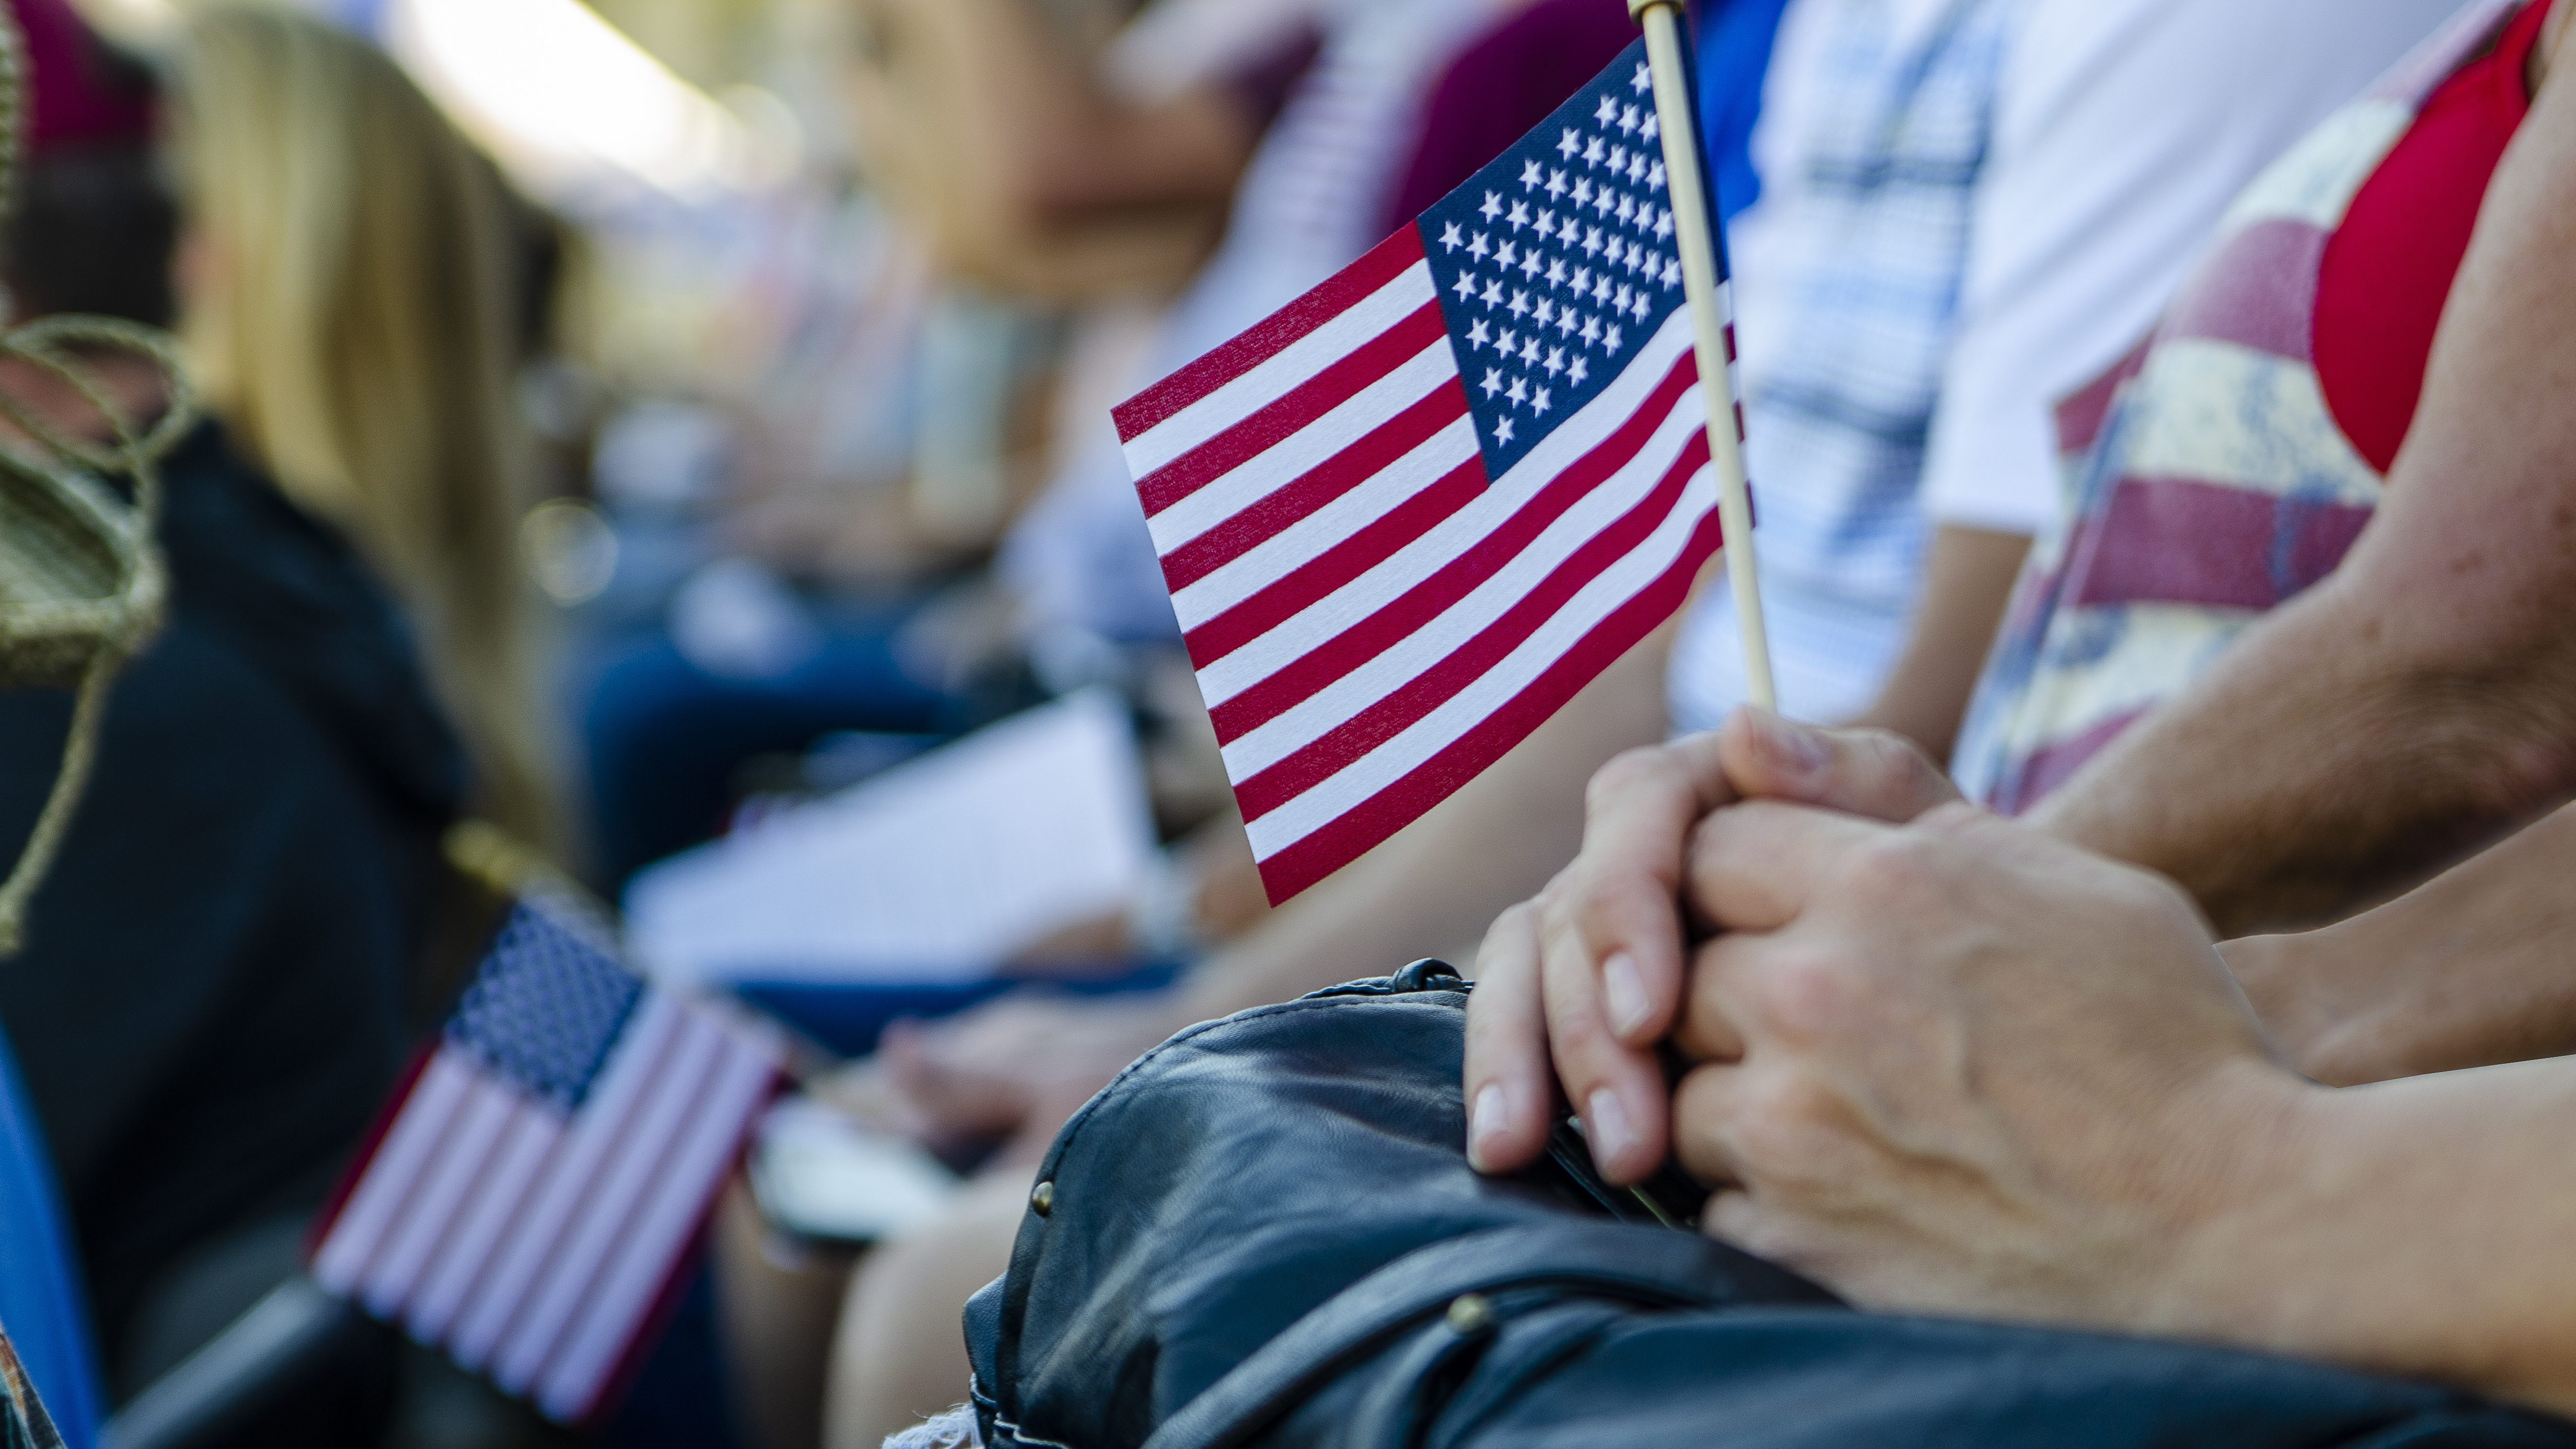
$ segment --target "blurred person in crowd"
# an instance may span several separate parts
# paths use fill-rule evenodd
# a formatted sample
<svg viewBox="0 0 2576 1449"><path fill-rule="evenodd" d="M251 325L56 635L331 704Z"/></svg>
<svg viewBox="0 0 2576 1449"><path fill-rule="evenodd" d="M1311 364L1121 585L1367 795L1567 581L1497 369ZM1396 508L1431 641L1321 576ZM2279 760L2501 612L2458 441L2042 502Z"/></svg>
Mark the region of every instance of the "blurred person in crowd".
<svg viewBox="0 0 2576 1449"><path fill-rule="evenodd" d="M2441 22L2454 0L2393 0L2376 4L1912 3L1800 0L1781 19L1751 149L1763 186L1733 238L1752 465L1763 498L1765 579L1790 707L1829 718L1869 715L1907 679L1901 653L1923 652L1955 718L2029 536L2056 513L2059 482L2049 409L2143 337L2231 197L2267 160ZM1584 781L1619 750L1714 721L1743 691L1725 590L1703 588L1687 624L1644 643L1504 761L1426 819L1203 965L1170 996L1140 1004L1003 1003L907 1038L874 1079L927 1136L1010 1138L1010 1161L1031 1161L1065 1116L1124 1063L1183 1024L1321 987L1378 963L1454 951L1575 852ZM923 1240L876 1253L855 1296L843 1348L860 1376L894 1357L862 1347L930 1340L930 1326L1000 1263L1027 1181L997 1173L976 1207ZM914 1303L910 1320L871 1304Z"/></svg>
<svg viewBox="0 0 2576 1449"><path fill-rule="evenodd" d="M1129 364L1105 358L1194 273L1216 245L1242 168L1313 49L1303 1L1158 7L1197 12L1141 38L1151 63L1132 59L1131 0L875 0L854 7L845 91L870 200L893 220L865 261L864 345L832 364L837 417L748 409L716 545L725 555L679 587L663 616L615 643L580 694L602 876L614 888L641 866L718 832L750 760L802 750L833 731L949 736L1032 699L1014 589L988 587L981 570L1048 476L1060 420L1100 409ZM854 465L823 462L820 441L786 435L854 425L867 432L834 444ZM1169 620L1147 617L1144 637L1167 643ZM1041 668L1048 689L1086 681ZM1058 385L1083 402L1048 402Z"/></svg>
<svg viewBox="0 0 2576 1449"><path fill-rule="evenodd" d="M172 117L182 230L175 275L187 352L213 413L166 462L160 539L173 579L169 625L114 687L92 787L31 916L29 950L0 975L0 1017L18 1049L66 1191L115 1388L125 1394L195 1346L296 1265L300 1232L397 1073L413 1031L406 1007L445 888L439 837L469 808L543 833L548 811L523 679L528 645L509 553L516 451L506 399L511 303L497 178L386 59L354 39L293 12L223 8L192 19L176 48ZM88 263L132 250L130 196L54 187L38 175L29 190L58 204L30 215L69 242L12 254L11 290L31 304L71 303L158 321L168 257L108 279ZM0 699L0 818L21 834L33 818L66 726L63 700L31 695ZM110 396L145 417L162 407L158 378L129 358L94 361ZM76 399L38 373L10 384L67 427L96 426ZM148 139L140 101L126 101L115 139L137 149ZM39 112L70 76L39 51ZM49 269L64 256L88 259L68 276Z"/></svg>
<svg viewBox="0 0 2576 1449"><path fill-rule="evenodd" d="M2576 316L2575 92L2561 79L2576 3L2498 0L2466 8L2438 43L2313 135L2252 188L2100 425L2083 508L2039 562L1985 687L2005 768L1984 783L2043 832L2170 875L2226 933L2341 917L2576 793L2576 651L2558 607L2576 570L2576 478L2567 469L2570 316ZM1959 796L1928 758L1883 735L1818 735L1765 716L1624 761L1596 781L1584 852L1532 909L1512 912L1489 941L1483 1009L1508 1020L1469 1069L1480 1159L1509 1167L1535 1149L1551 1058L1612 1176L1631 1181L1661 1159L1667 1124L1652 1044L1674 1020L1683 959L1673 891L1694 820L1745 790L1904 820ZM2255 1006L2302 1069L2337 1082L2504 1062L2576 1045L2576 1005L2564 988L2563 810L2399 902L2312 934L2260 936L2226 948Z"/></svg>
<svg viewBox="0 0 2576 1449"><path fill-rule="evenodd" d="M208 406L298 505L347 532L410 610L442 697L449 701L474 761L480 812L532 841L555 836L549 767L532 694L536 661L531 599L514 566L524 447L509 389L521 339L509 200L492 165L464 142L389 60L336 30L247 5L193 25L181 54L182 340Z"/></svg>

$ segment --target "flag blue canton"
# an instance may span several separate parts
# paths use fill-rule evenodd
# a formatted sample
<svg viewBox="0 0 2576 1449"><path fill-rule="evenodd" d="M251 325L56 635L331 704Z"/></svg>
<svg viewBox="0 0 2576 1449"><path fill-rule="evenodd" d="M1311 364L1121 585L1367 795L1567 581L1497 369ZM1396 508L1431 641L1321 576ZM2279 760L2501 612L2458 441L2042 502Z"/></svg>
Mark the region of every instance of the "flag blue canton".
<svg viewBox="0 0 2576 1449"><path fill-rule="evenodd" d="M472 1055L530 1095L551 1101L567 1112L578 1109L643 993L642 983L615 959L601 930L556 909L522 899L514 908L446 1029L448 1043Z"/></svg>
<svg viewBox="0 0 2576 1449"><path fill-rule="evenodd" d="M1418 224L1491 479L1499 479L1551 430L1596 396L1685 300L1672 208L1643 40L1490 166L1425 212Z"/></svg>

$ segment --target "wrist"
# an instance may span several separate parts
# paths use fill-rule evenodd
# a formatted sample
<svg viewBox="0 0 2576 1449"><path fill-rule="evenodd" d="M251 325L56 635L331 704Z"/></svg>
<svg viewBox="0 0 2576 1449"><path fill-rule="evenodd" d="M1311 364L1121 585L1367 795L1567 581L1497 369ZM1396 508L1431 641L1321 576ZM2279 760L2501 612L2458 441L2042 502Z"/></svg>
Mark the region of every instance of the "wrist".
<svg viewBox="0 0 2576 1449"><path fill-rule="evenodd" d="M2316 1227L2314 1199L2343 1130L2338 1095L2262 1058L2247 1057L2228 1062L2192 1089L2171 1161L2182 1188L2170 1206L2171 1239L2150 1281L2140 1286L2138 1320L2121 1326L2149 1333L2294 1353L2302 1336L2296 1321L2298 1306L2313 1299L2301 1285L2304 1247Z"/></svg>

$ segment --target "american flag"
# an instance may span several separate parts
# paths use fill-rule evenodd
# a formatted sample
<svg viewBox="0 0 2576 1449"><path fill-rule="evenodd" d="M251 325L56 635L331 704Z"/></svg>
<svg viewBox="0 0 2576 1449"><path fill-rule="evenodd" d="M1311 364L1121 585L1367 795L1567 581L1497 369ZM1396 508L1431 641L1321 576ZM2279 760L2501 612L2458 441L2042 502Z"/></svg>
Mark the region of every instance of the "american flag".
<svg viewBox="0 0 2576 1449"><path fill-rule="evenodd" d="M1371 849L1485 769L1675 611L1720 540L1717 487L1649 69L1642 41L1505 155L1361 260L1252 329L1119 407L1115 418L1271 900L1281 902Z"/></svg>
<svg viewBox="0 0 2576 1449"><path fill-rule="evenodd" d="M583 903L539 891L520 898L444 1031L386 1117L378 1138L318 1227L312 1270L318 1282L569 1424L597 1416L645 1346L752 1122L771 1096L783 1055L778 1040L757 1027L651 987L620 966L607 926Z"/></svg>

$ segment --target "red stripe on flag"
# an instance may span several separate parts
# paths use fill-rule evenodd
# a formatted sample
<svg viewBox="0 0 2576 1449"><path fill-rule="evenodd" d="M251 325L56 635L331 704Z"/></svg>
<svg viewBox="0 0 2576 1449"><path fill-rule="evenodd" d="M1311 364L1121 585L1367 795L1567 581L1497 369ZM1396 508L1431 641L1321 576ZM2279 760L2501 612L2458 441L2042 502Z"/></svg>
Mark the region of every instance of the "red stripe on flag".
<svg viewBox="0 0 2576 1449"><path fill-rule="evenodd" d="M1158 514L1254 459L1384 379L1389 374L1446 337L1445 321L1436 299L1337 360L1300 385L1140 480L1137 486L1148 516Z"/></svg>
<svg viewBox="0 0 2576 1449"><path fill-rule="evenodd" d="M645 1084L617 1105L616 1117L594 1116L601 1104L595 1089L543 1171L535 1209L513 1227L511 1239L477 1301L461 1310L451 1330L450 1348L462 1351L468 1346L457 1337L470 1328L477 1336L474 1368L496 1374L513 1354L528 1315L544 1291L560 1258L578 1247L577 1235L603 1168L618 1144L631 1138L640 1107L653 1101L651 1086L669 1070L682 1023L673 1018L650 1039L639 1040L635 1034L654 998L649 994L640 1000L600 1077L617 1070L626 1051L647 1051L641 1066L630 1068ZM498 1323L485 1323L486 1315L498 1315Z"/></svg>
<svg viewBox="0 0 2576 1449"><path fill-rule="evenodd" d="M1642 544L1679 504L1688 481L1709 460L1704 436L1696 432L1670 470L1642 502L1573 552L1551 574L1474 637L1382 699L1237 786L1237 797L1246 822L1257 820L1334 775L1412 726L1486 674L1553 617L1578 591ZM1373 627L1386 610L1363 626Z"/></svg>
<svg viewBox="0 0 2576 1449"><path fill-rule="evenodd" d="M1184 636L1195 666L1203 670L1370 570L1485 494L1490 486L1480 451L1441 479L1332 548Z"/></svg>
<svg viewBox="0 0 2576 1449"><path fill-rule="evenodd" d="M450 1159L474 1103L471 1095L463 1095L448 1105L444 1116L439 1117L423 1151L416 1172L397 1201L398 1205L371 1249L361 1260L353 1278L353 1298L372 1307L376 1297L376 1279L394 1253L403 1246L422 1199L437 1190L452 1170ZM469 1086L480 1084L480 1073L471 1064L461 1069ZM453 1050L442 1045L422 1075ZM383 1312L398 1313L402 1300L396 1298ZM406 1099L406 1114L419 1099L416 1091Z"/></svg>
<svg viewBox="0 0 2576 1449"><path fill-rule="evenodd" d="M620 1255L630 1249L630 1226L653 1200L652 1192L668 1175L660 1170L678 1150L690 1103L666 1106L667 1096L647 1098L647 1111L638 1121L644 1129L621 1139L591 1178L594 1194L608 1194L623 1186L625 1191L607 1199L593 1195L590 1211L576 1220L580 1239L571 1249L576 1258L587 1252L590 1261L579 1268L568 1308L530 1355L526 1393L541 1398L547 1393L549 1375L569 1342L577 1338L594 1307L595 1288L604 1276L614 1272ZM674 1037L695 1032L695 1039L676 1043L674 1059L688 1070L674 1070L687 1086L667 1085L666 1091L698 1092L722 1062L725 1043L716 1030L693 1015L684 1017Z"/></svg>
<svg viewBox="0 0 2576 1449"><path fill-rule="evenodd" d="M1418 227L1408 224L1352 265L1244 333L1112 410L1122 441L1130 441L1301 340L1425 259Z"/></svg>
<svg viewBox="0 0 2576 1449"><path fill-rule="evenodd" d="M443 1144L445 1175L441 1182L414 1196L416 1206L437 1206L444 1197L444 1214L436 1223L409 1279L392 1308L393 1314L416 1328L413 1316L471 1214L474 1195L481 1191L509 1146L509 1129L525 1104L518 1093L479 1077L475 1085L488 1095L483 1102L499 1099L504 1105L501 1120L490 1131L480 1150L470 1155L462 1150L464 1143Z"/></svg>
<svg viewBox="0 0 2576 1449"><path fill-rule="evenodd" d="M1469 404L1463 381L1454 378L1338 454L1164 556L1161 564L1172 592L1177 593L1351 491L1469 413Z"/></svg>
<svg viewBox="0 0 2576 1449"><path fill-rule="evenodd" d="M1719 522L1714 512L1701 523L1676 563L1648 587L1610 615L1521 692L1419 767L1259 865L1271 903L1280 905L1373 849L1493 764L1530 735L1572 697L1672 615L1685 599L1701 564L1716 543Z"/></svg>
<svg viewBox="0 0 2576 1449"><path fill-rule="evenodd" d="M1685 352L1643 404L1613 434L1554 479L1510 517L1432 575L1210 712L1220 742L1229 744L1395 646L1503 568L1559 516L1636 457L1695 381L1695 365ZM1268 605L1283 620L1329 594L1329 589ZM1260 594L1190 636L1195 658L1197 635L1264 599ZM1353 578L1395 551L1391 548L1362 567L1344 569Z"/></svg>

